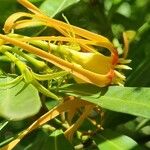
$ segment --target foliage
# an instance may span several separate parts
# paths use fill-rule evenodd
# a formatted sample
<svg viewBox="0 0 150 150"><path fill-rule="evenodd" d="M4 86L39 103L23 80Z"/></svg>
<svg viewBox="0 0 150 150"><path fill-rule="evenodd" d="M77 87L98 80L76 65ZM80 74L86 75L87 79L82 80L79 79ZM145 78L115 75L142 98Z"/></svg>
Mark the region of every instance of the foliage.
<svg viewBox="0 0 150 150"><path fill-rule="evenodd" d="M0 8L0 103L0 149L4 150L39 149L47 150L51 149L80 149L121 150L140 149L145 150L150 148L150 92L150 71L149 67L150 55L150 15L149 13L150 1L132 0L55 0L29 0L50 18L45 17L34 7L27 4L29 11L15 0L2 0ZM22 13L9 17L12 14L19 11L28 13ZM76 27L80 27L92 31L88 32ZM117 56L115 48L121 59L116 58ZM18 0L21 4L27 0ZM117 59L119 60L113 64L112 61ZM121 85L125 84L125 88L117 85ZM62 20L65 24L56 20ZM129 53L128 50L128 42L129 44ZM129 65L130 59L132 61ZM50 19L51 17L56 19Z"/></svg>

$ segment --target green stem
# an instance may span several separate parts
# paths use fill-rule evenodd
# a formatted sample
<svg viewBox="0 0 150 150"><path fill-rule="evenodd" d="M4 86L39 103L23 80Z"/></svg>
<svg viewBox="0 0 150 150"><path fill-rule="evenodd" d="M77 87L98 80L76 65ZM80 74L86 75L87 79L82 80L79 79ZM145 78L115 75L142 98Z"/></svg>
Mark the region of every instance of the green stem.
<svg viewBox="0 0 150 150"><path fill-rule="evenodd" d="M0 55L0 62L11 62L11 60L6 56L2 55L1 57Z"/></svg>
<svg viewBox="0 0 150 150"><path fill-rule="evenodd" d="M49 72L51 72L51 70L44 61L37 60L37 59L29 55L22 52L23 51L18 50L18 48L16 47L13 48L9 46L3 45L4 46L0 46L4 49L8 49L6 50L11 51L17 54L22 57L28 61L38 69L41 70L45 70Z"/></svg>
<svg viewBox="0 0 150 150"><path fill-rule="evenodd" d="M49 44L47 42L39 40L31 40L27 41L31 44L32 44L44 50L44 51L48 51L49 47ZM8 34L9 37L18 39L23 38L29 38L27 36L23 36L18 34L13 34L12 33Z"/></svg>
<svg viewBox="0 0 150 150"><path fill-rule="evenodd" d="M138 29L136 39L138 40L144 33L150 29L150 21L148 22L146 22Z"/></svg>
<svg viewBox="0 0 150 150"><path fill-rule="evenodd" d="M62 71L58 72L49 74L42 74L44 75L37 74L33 72L33 76L38 80L42 81L47 80L51 80L55 78L64 76L68 74L66 71Z"/></svg>
<svg viewBox="0 0 150 150"><path fill-rule="evenodd" d="M7 139L4 141L0 143L0 147L2 147L2 146L7 144L11 142L14 138L15 137L9 137L11 138Z"/></svg>
<svg viewBox="0 0 150 150"><path fill-rule="evenodd" d="M23 77L22 75L20 76L19 76L12 80L7 82L8 83L4 82L6 83L0 83L0 88L5 88L3 89L7 88L12 87L16 85L22 81Z"/></svg>
<svg viewBox="0 0 150 150"><path fill-rule="evenodd" d="M26 70L27 66L21 61L19 59L9 52L7 51L10 51L12 48L8 46L1 46L0 48L0 52L7 56L11 61L15 63L21 72L21 73L25 72L23 71Z"/></svg>
<svg viewBox="0 0 150 150"><path fill-rule="evenodd" d="M10 60L16 64L24 78L26 83L28 84L32 84L36 89L45 95L52 98L56 100L59 100L59 98L54 94L48 90L37 81L34 78L31 71L27 68L29 67L25 65L27 64L25 64L12 54L9 52L7 51L11 49L11 47L7 46L1 46L0 48L0 52L7 56Z"/></svg>
<svg viewBox="0 0 150 150"><path fill-rule="evenodd" d="M147 124L150 120L150 119L146 119L148 118L144 119L137 125L137 126L135 130L138 131Z"/></svg>
<svg viewBox="0 0 150 150"><path fill-rule="evenodd" d="M12 48L12 51L17 54L24 58L28 61L38 69L41 70L45 70L43 69L49 68L50 69L45 62L38 60L33 57L29 56L31 55L26 54L21 51L20 51L16 48Z"/></svg>
<svg viewBox="0 0 150 150"><path fill-rule="evenodd" d="M1 127L0 128L0 132L9 122L10 121L6 121L6 123L5 121Z"/></svg>
<svg viewBox="0 0 150 150"><path fill-rule="evenodd" d="M56 100L59 100L59 98L54 94L48 90L37 81L35 80L33 80L32 83L38 90L40 92L47 96L52 98Z"/></svg>

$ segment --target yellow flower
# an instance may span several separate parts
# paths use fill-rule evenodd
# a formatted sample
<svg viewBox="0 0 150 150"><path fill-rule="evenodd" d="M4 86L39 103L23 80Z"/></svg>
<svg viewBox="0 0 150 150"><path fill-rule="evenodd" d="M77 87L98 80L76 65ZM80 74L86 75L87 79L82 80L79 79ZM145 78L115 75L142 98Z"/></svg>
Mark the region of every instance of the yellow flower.
<svg viewBox="0 0 150 150"><path fill-rule="evenodd" d="M14 45L18 46L31 53L33 53L60 68L71 73L79 81L91 83L101 87L106 86L110 84L116 84L123 85L125 77L122 73L118 72L117 69L120 71L122 69L132 69L127 66L121 63L127 63L130 61L123 59L125 58L119 59L118 54L116 49L112 43L105 37L80 28L48 17L44 15L41 11L27 0L17 0L34 14L32 14L23 12L19 12L12 15L6 20L4 27L4 32L8 33L13 30L32 26L43 25L54 28L63 35L58 37L52 36L37 37L27 38L25 42L24 39L17 40L13 38L7 37L3 35L0 35L0 38L5 41ZM50 41L58 41L62 43L61 45L55 45L55 49L62 47L66 49L61 52L68 58L63 59L51 53L51 54L40 49L35 46L27 44L32 40L41 40L45 42L50 43ZM110 56L106 56L98 52L94 47L104 47L110 51ZM69 44L78 45L82 51L76 51L73 47L69 48L70 47L64 44ZM69 58L68 59L71 55L71 63ZM51 50L54 48L50 46ZM127 46L127 39L126 44Z"/></svg>
<svg viewBox="0 0 150 150"><path fill-rule="evenodd" d="M75 65L76 65L81 68L83 68L96 74L98 74L102 76L100 77L104 79L102 80L97 80L96 78L92 80L95 80L95 84L102 87L103 86L105 86L109 84L116 84L123 85L125 78L125 76L116 70L127 69L132 69L126 65L125 65L121 63L125 63L125 64L130 62L130 60L125 60L124 58L120 59L118 57L118 53L116 52L111 52L111 54L110 56L106 56L98 52L81 52L71 49L70 49L65 46L61 46L60 50L59 48L59 53L69 61ZM81 82L85 83L84 82L83 80L78 78L79 77L75 77L76 81L81 83Z"/></svg>
<svg viewBox="0 0 150 150"><path fill-rule="evenodd" d="M114 67L112 63L112 57L108 57L103 55L99 53L94 53L86 52L88 53L82 52L78 52L73 50L71 51L70 51L72 55L72 62L76 64L78 64L83 67L83 68L98 74L105 75L107 78L108 76L108 83L111 83L111 81L113 78L114 77L113 68ZM78 81L80 81L79 79Z"/></svg>

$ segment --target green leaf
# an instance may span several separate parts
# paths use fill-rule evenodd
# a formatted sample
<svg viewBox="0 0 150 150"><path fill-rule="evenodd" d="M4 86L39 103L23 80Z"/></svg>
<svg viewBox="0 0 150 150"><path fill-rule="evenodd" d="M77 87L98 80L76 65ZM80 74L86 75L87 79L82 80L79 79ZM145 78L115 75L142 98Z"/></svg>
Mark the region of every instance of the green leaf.
<svg viewBox="0 0 150 150"><path fill-rule="evenodd" d="M7 88L7 90L4 86L2 90L0 87L0 116L4 117L10 120L19 120L35 115L39 110L41 106L41 104L37 89L31 85L29 85L25 88L24 89L25 84L22 80L20 83L15 86L14 86L11 88ZM4 82L8 82L13 79L9 77L5 77L7 78L0 78L0 83Z"/></svg>
<svg viewBox="0 0 150 150"><path fill-rule="evenodd" d="M42 2L44 0L28 0L32 3Z"/></svg>
<svg viewBox="0 0 150 150"><path fill-rule="evenodd" d="M100 88L96 86L88 84L73 84L67 87L61 88L60 87L60 92L63 92L69 94L67 95L71 95L82 98L82 99L96 104L102 107L113 111L125 113L134 115L139 116L145 117L146 118L150 118L150 88L124 87L114 86L110 86L106 88Z"/></svg>
<svg viewBox="0 0 150 150"><path fill-rule="evenodd" d="M24 139L18 144L16 146L14 149L15 150L22 150L20 149L27 150L49 150L50 148L50 143L51 143L49 135L45 132L41 130L37 130L36 132L33 132Z"/></svg>
<svg viewBox="0 0 150 150"><path fill-rule="evenodd" d="M0 23L4 23L5 19L11 14L13 10L17 9L16 4L17 3L16 0L1 0L0 11L1 16L0 17Z"/></svg>
<svg viewBox="0 0 150 150"><path fill-rule="evenodd" d="M150 77L149 79L150 73L150 62L149 64L150 58L150 54L149 50L150 46L149 40L150 42L150 28L148 32L142 36L140 41L137 41L133 43L130 47L131 47L131 52L130 50L129 57L130 57L132 61L130 65L133 69L133 70L129 75L127 79L126 85L130 86L134 86L149 87L150 85Z"/></svg>
<svg viewBox="0 0 150 150"><path fill-rule="evenodd" d="M103 125L104 129L107 128L111 128L111 129L119 125L124 124L127 122L129 122L131 120L135 119L136 117L132 115L119 113L120 112L111 111L107 109L105 109L104 111L103 109L105 116L103 120Z"/></svg>
<svg viewBox="0 0 150 150"><path fill-rule="evenodd" d="M52 150L63 150L61 149L65 148L65 150L73 150L73 147L72 146L66 138L65 138L62 130L57 130L53 132L50 136L51 145L50 146Z"/></svg>
<svg viewBox="0 0 150 150"><path fill-rule="evenodd" d="M21 149L26 150L64 150L62 149L69 150L74 150L73 147L64 136L63 131L61 130L57 130L52 133L49 136L49 133L44 131L40 129L35 132L33 132L24 139L18 144L17 145L14 149L15 150L23 150Z"/></svg>
<svg viewBox="0 0 150 150"><path fill-rule="evenodd" d="M45 104L46 106L49 110L53 108L61 102L51 99L47 98Z"/></svg>
<svg viewBox="0 0 150 150"><path fill-rule="evenodd" d="M73 4L78 2L80 0L55 0L57 1L51 0L46 0L41 4L40 8L47 16L52 17L53 17L64 9L70 6L70 5L74 5Z"/></svg>
<svg viewBox="0 0 150 150"><path fill-rule="evenodd" d="M119 134L121 133L114 132L110 130L106 130L97 135L96 136L94 139L97 145L100 150L129 150L133 149L137 150L139 149L137 144L134 140L129 137L125 135Z"/></svg>

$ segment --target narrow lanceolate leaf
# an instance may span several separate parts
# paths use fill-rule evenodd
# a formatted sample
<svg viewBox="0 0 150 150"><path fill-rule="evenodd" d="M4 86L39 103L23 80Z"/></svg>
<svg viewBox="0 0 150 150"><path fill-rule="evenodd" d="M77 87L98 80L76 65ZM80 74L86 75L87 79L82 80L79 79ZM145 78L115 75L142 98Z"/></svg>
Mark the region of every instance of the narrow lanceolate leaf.
<svg viewBox="0 0 150 150"><path fill-rule="evenodd" d="M71 95L76 96L88 101L96 104L102 107L113 111L125 113L134 115L139 116L145 117L146 118L150 118L150 88L143 88L131 87L127 87L111 86L107 88L99 88L99 87L88 84L72 84L72 85L60 89L60 92L65 92L69 95Z"/></svg>
<svg viewBox="0 0 150 150"><path fill-rule="evenodd" d="M70 6L70 5L74 5L73 4L78 2L80 0L56 0L58 1L50 0L46 0L41 4L40 8L44 13L50 17L53 17L64 9Z"/></svg>
<svg viewBox="0 0 150 150"><path fill-rule="evenodd" d="M63 150L61 149L65 148L65 150L73 150L74 148L73 147L65 137L62 130L57 130L53 132L50 136L50 144L51 142L50 147L52 150Z"/></svg>
<svg viewBox="0 0 150 150"><path fill-rule="evenodd" d="M114 132L110 130L106 130L97 135L96 136L94 139L97 145L100 150L127 150L132 149L141 150L138 147L137 143L132 139L129 137L125 135L123 135L119 133Z"/></svg>
<svg viewBox="0 0 150 150"><path fill-rule="evenodd" d="M14 86L10 88L6 87L0 88L0 116L4 117L10 120L18 120L22 119L35 115L39 110L41 106L40 97L39 99L38 91L31 85L29 85L25 88L24 89L25 84L22 80L21 82ZM0 83L6 83L11 81L9 80L13 80L9 77L5 78L0 78Z"/></svg>

